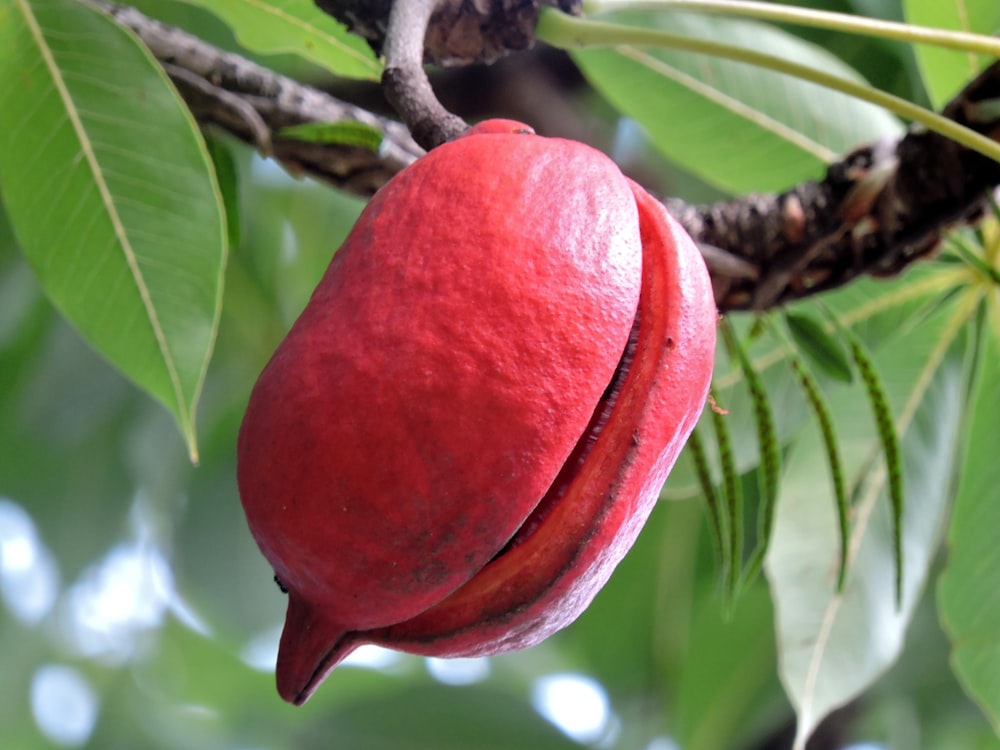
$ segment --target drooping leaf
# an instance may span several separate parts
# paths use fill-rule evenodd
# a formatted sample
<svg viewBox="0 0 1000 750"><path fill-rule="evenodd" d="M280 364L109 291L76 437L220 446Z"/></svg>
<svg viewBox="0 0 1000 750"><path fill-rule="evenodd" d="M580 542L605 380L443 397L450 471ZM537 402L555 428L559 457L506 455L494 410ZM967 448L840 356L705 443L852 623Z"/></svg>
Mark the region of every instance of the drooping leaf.
<svg viewBox="0 0 1000 750"><path fill-rule="evenodd" d="M906 20L911 23L937 28L986 34L996 34L1000 29L1000 4L992 0L903 0L902 4ZM925 87L935 107L940 108L981 70L992 61L981 56L927 45L915 45L914 50Z"/></svg>
<svg viewBox="0 0 1000 750"><path fill-rule="evenodd" d="M730 581L732 561L731 557L732 551L730 539L729 518L713 482L704 445L697 429L690 434L686 448L693 463L701 491L704 498L717 565L722 581Z"/></svg>
<svg viewBox="0 0 1000 750"><path fill-rule="evenodd" d="M779 445L794 437L810 413L797 385L797 379L787 365L787 356L783 347L778 346L774 335L765 327L764 334L754 339L754 324L751 317L731 314L730 319L770 400L775 431ZM733 459L739 474L751 480L757 479L748 475L760 465L757 419L742 370L736 357L728 352L721 337L717 349L713 396L728 412L726 419L732 438ZM693 462L681 461L674 467L665 489L667 496L674 498L699 496L701 485ZM710 475L718 488L721 478L717 446L712 438L711 412L706 408L699 423Z"/></svg>
<svg viewBox="0 0 1000 750"><path fill-rule="evenodd" d="M729 566L723 569L723 590L726 606L731 606L737 597L741 580L744 535L743 500L741 482L735 459L727 416L722 410L710 405L711 418L715 431L722 480L721 488L727 528L729 535Z"/></svg>
<svg viewBox="0 0 1000 750"><path fill-rule="evenodd" d="M975 388L968 403L968 424L964 442L965 450L948 540L948 563L939 581L938 602L941 621L952 643L952 666L964 689L982 708L996 731L1000 732L1000 556L997 533L1000 528L1000 505L997 501L997 489L1000 485L1000 464L997 453L997 418L1000 413L1000 303L994 293L988 305L989 322L981 328L981 349Z"/></svg>
<svg viewBox="0 0 1000 750"><path fill-rule="evenodd" d="M870 457L881 444L856 388L840 390L830 397L845 450L845 464L854 477L852 492L857 496L850 538L851 565L842 593L835 593L840 552L836 537L836 511L829 486L816 483L815 468L825 449L817 433L811 429L792 446L779 501L779 512L766 569L776 603L781 679L798 715L796 750L800 750L821 719L868 687L899 657L906 630L935 554L949 499L967 377L967 338L961 333L969 315L968 307L955 303L924 322L919 329L888 343L879 353L878 366L896 398L903 401L896 424L901 441L902 469L909 500L901 531L906 562L900 607L896 606L895 542L886 490L887 474L884 463L872 464Z"/></svg>
<svg viewBox="0 0 1000 750"><path fill-rule="evenodd" d="M850 504L846 493L844 473L840 452L839 442L829 404L827 399L809 368L792 347L791 343L778 328L779 335L783 338L789 352L789 362L798 379L804 394L819 428L830 472L831 487L836 505L840 548L840 559L837 578L837 593L842 592L849 563L849 516Z"/></svg>
<svg viewBox="0 0 1000 750"><path fill-rule="evenodd" d="M216 14L230 25L241 44L250 50L264 54L285 53L294 54L315 63L340 76L373 80L378 80L381 73L381 65L363 39L350 33L332 17L321 11L311 2L300 0L184 0L190 3L204 7Z"/></svg>
<svg viewBox="0 0 1000 750"><path fill-rule="evenodd" d="M862 142L901 132L898 120L878 107L797 79L741 63L684 52L627 48L587 49L575 51L573 57L596 89L624 114L641 123L658 149L672 160L712 184L734 193L782 189L805 178L816 177L827 163ZM660 28L681 34L703 37L768 52L858 81L855 71L824 50L772 26L749 21L678 14L621 14L613 15L617 22Z"/></svg>
<svg viewBox="0 0 1000 750"><path fill-rule="evenodd" d="M765 556L772 530L780 469L780 447L778 442L770 399L760 377L753 366L745 350L727 320L723 320L720 329L727 346L734 352L742 370L753 407L757 429L757 439L761 457L759 470L758 525L756 545L748 561L744 575L745 582L749 583L758 575Z"/></svg>
<svg viewBox="0 0 1000 750"><path fill-rule="evenodd" d="M896 605L902 604L904 569L904 554L902 536L902 522L904 509L902 458L896 429L888 396L877 368L866 348L856 336L849 334L849 342L854 360L859 372L875 418L876 429L880 440L887 477L887 490L890 507L893 542L893 559L896 581Z"/></svg>
<svg viewBox="0 0 1000 750"><path fill-rule="evenodd" d="M221 201L206 149L192 117L149 52L128 31L94 8L71 0L10 0L0 7L0 155L0 188L18 240L50 299L92 345L125 374L172 410L195 458L194 414L218 326L225 252L225 229Z"/></svg>

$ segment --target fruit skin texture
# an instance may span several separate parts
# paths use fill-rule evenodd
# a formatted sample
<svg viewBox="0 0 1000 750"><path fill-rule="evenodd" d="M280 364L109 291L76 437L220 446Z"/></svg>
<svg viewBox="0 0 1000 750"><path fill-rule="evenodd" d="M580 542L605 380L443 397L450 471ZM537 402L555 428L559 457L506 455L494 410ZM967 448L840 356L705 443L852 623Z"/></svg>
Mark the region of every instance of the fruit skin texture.
<svg viewBox="0 0 1000 750"><path fill-rule="evenodd" d="M338 662L360 644L374 643L422 654L447 656L492 654L532 645L579 616L633 542L705 402L713 362L716 315L708 276L697 249L661 205L623 175L607 157L580 143L536 136L519 124L495 119L430 152L384 186L368 204L302 313L258 379L240 430L237 479L251 532L290 596L278 655L277 688L284 699L302 704Z"/></svg>

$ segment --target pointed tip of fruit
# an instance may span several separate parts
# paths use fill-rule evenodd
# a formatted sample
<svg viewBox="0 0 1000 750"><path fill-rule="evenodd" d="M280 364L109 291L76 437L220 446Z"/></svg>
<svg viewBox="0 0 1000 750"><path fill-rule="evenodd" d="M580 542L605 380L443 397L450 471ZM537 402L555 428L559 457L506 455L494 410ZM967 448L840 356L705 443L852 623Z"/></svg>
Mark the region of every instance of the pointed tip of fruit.
<svg viewBox="0 0 1000 750"><path fill-rule="evenodd" d="M277 690L282 699L295 705L304 704L335 666L356 648L360 643L352 637L353 633L321 617L319 613L292 593L290 597L284 628L280 640L276 671Z"/></svg>

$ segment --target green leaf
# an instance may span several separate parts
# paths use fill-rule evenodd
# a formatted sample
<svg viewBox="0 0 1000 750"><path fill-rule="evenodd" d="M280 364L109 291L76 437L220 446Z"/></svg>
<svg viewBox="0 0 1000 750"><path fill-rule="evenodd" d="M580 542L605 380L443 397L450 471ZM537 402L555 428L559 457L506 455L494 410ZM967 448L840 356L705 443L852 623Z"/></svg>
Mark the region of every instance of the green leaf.
<svg viewBox="0 0 1000 750"><path fill-rule="evenodd" d="M731 557L732 549L730 539L729 520L712 480L711 471L708 458L697 427L689 437L686 448L692 462L705 503L716 562L722 581L730 581L732 561Z"/></svg>
<svg viewBox="0 0 1000 750"><path fill-rule="evenodd" d="M782 189L798 181L819 175L826 164L861 143L902 131L897 119L880 108L803 81L745 64L696 54L666 50L584 49L572 55L594 87L621 112L641 123L658 149L669 158L709 183L734 193ZM825 50L779 29L752 21L699 17L687 14L614 14L616 22L657 28L761 50L858 81L859 75Z"/></svg>
<svg viewBox="0 0 1000 750"><path fill-rule="evenodd" d="M714 594L717 590L717 571L708 555L699 554L705 543L703 534L704 510L698 502L657 503L633 548L581 617L549 642L563 660L545 664L535 659L539 669L564 669L568 663L574 663L586 673L598 678L612 696L634 696L672 679L691 654L688 638L695 590L701 588ZM716 595L703 604L718 616L719 603Z"/></svg>
<svg viewBox="0 0 1000 750"><path fill-rule="evenodd" d="M381 131L374 127L360 122L310 122L283 128L277 133L279 137L293 138L308 142L354 146L365 148L373 152L378 152L383 138Z"/></svg>
<svg viewBox="0 0 1000 750"><path fill-rule="evenodd" d="M938 602L941 621L952 643L952 663L954 671L966 691L983 709L996 731L1000 732L1000 614L1000 547L997 543L997 531L1000 527L1000 505L997 501L997 489L1000 485L1000 462L997 455L997 417L1000 413L1000 303L994 293L990 304L993 327L982 327L980 363L976 386L968 405L968 424L964 443L965 451L948 540L948 563L940 579Z"/></svg>
<svg viewBox="0 0 1000 750"><path fill-rule="evenodd" d="M904 573L904 555L902 537L902 521L904 509L902 461L896 427L892 417L892 409L881 377L867 349L855 335L849 333L849 342L854 360L859 370L875 419L876 428L881 444L883 460L886 468L888 497L890 505L893 542L893 560L896 579L896 596L897 606L901 604Z"/></svg>
<svg viewBox="0 0 1000 750"><path fill-rule="evenodd" d="M968 340L963 331L970 313L967 304L955 303L941 310L915 330L899 335L879 351L878 366L896 399L904 402L897 412L908 504L901 531L906 560L901 607L895 606L895 541L885 487L887 474L883 463L872 470L870 456L878 453L880 442L864 409L858 407L858 388L840 390L830 399L837 418L848 471L853 473L856 500L850 542L852 564L842 593L835 593L840 550L836 535L836 509L829 486L816 483L815 469L825 450L817 432L811 428L791 448L779 503L779 512L766 568L778 614L777 628L782 680L798 716L796 750L800 750L813 729L830 711L852 699L876 680L898 658L907 628L936 552L950 497L967 377Z"/></svg>
<svg viewBox="0 0 1000 750"><path fill-rule="evenodd" d="M849 558L849 517L850 503L846 493L843 467L833 418L828 401L813 374L780 328L774 324L773 329L785 345L789 353L789 362L796 376L819 428L830 472L831 485L837 510L837 523L840 539L840 560L837 579L837 592L841 593L846 580Z"/></svg>
<svg viewBox="0 0 1000 750"><path fill-rule="evenodd" d="M993 0L902 0L906 22L943 29L981 33L989 35L1000 32L1000 4ZM973 54L944 49L928 45L915 45L914 50L925 87L934 106L939 109L992 60Z"/></svg>
<svg viewBox="0 0 1000 750"><path fill-rule="evenodd" d="M235 160L227 145L221 140L210 135L206 136L205 143L213 165L223 202L227 226L227 243L230 248L238 248L241 241L241 225L239 183L239 177Z"/></svg>
<svg viewBox="0 0 1000 750"><path fill-rule="evenodd" d="M743 582L749 583L758 575L765 556L772 531L780 468L780 451L770 399L760 377L751 362L728 320L722 320L720 331L729 349L735 353L746 382L753 408L757 430L757 438L761 459L759 472L758 527L756 545L747 564Z"/></svg>
<svg viewBox="0 0 1000 750"><path fill-rule="evenodd" d="M703 592L690 626L690 641L687 645L688 658L681 666L677 688L676 721L679 746L689 750L708 750L748 746L747 727L759 728L768 714L780 714L782 707L774 701L777 688L773 632L771 626L772 608L763 586L753 586L743 593L736 616L729 618L719 613L718 605Z"/></svg>
<svg viewBox="0 0 1000 750"><path fill-rule="evenodd" d="M350 33L332 17L321 11L310 0L184 0L189 3L207 8L229 24L241 44L248 49L263 54L291 53L317 64L339 76L372 80L379 80L382 67L364 40Z"/></svg>
<svg viewBox="0 0 1000 750"><path fill-rule="evenodd" d="M849 520L850 502L846 494L844 474L833 418L827 401L816 381L804 363L797 356L792 355L790 362L798 378L815 417L821 434L831 477L831 484L837 511L837 525L840 537L840 560L837 579L837 593L843 592L849 561Z"/></svg>
<svg viewBox="0 0 1000 750"><path fill-rule="evenodd" d="M158 64L133 35L100 11L71 0L6 0L0 10L0 134L0 184L17 239L51 300L95 349L175 414L193 459L197 457L194 416L218 324L225 256L224 219L219 192L198 128Z"/></svg>
<svg viewBox="0 0 1000 750"><path fill-rule="evenodd" d="M814 317L805 313L787 312L785 318L789 331L800 350L820 372L844 383L852 383L853 375L849 358L840 343L826 331L823 325Z"/></svg>
<svg viewBox="0 0 1000 750"><path fill-rule="evenodd" d="M732 606L739 592L742 565L744 533L742 487L734 453L727 415L720 410L710 406L711 417L715 431L720 467L723 479L721 487L727 527L729 534L729 545L728 558L731 564L723 569L723 590L726 607Z"/></svg>

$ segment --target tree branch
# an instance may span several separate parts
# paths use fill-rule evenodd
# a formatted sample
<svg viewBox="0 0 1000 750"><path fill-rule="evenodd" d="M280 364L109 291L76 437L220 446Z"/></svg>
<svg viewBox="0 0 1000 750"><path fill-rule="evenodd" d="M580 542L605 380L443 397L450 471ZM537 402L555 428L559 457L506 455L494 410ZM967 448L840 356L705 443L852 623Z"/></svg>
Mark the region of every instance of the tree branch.
<svg viewBox="0 0 1000 750"><path fill-rule="evenodd" d="M449 112L440 104L423 69L424 40L431 15L440 0L396 0L391 9L384 48L385 66L382 83L386 97L409 128L416 142L428 150L460 135L469 126L462 119Z"/></svg>
<svg viewBox="0 0 1000 750"><path fill-rule="evenodd" d="M865 145L830 166L823 180L806 182L778 194L753 195L699 208L673 198L664 202L701 245L713 279L720 310L763 310L845 284L861 275L893 275L936 250L944 233L958 224L980 218L986 196L1000 184L1000 164L933 133L913 128L904 138ZM422 153L403 125L373 114L207 44L193 36L156 22L131 9L96 0L85 0L99 5L134 30L162 63L201 124L218 126L273 156L294 172L304 172L351 192L367 196ZM995 102L1000 99L1000 62L996 62L966 87L945 109L943 114L1000 142L1000 119ZM376 128L384 135L378 154L362 148L306 142L281 135L282 127L312 121L357 121ZM517 4L521 0L489 0L488 6ZM352 0L321 0L321 4L350 5ZM461 7L483 6L481 1L461 0ZM450 8L460 0L445 0Z"/></svg>
<svg viewBox="0 0 1000 750"><path fill-rule="evenodd" d="M540 4L549 5L568 13L578 13L583 0L437 0L422 47L424 62L441 66L493 63L508 53L529 48L534 42L534 33ZM317 6L343 23L354 33L366 39L377 55L382 54L387 35L393 0L313 0Z"/></svg>
<svg viewBox="0 0 1000 750"><path fill-rule="evenodd" d="M99 0L84 0L112 15L121 23L133 30L161 63L200 123L219 127L276 159L293 173L306 173L339 188L364 196L372 195L386 180L424 153L401 123L376 115L260 66L238 55L221 50L181 30L148 18L133 8ZM362 147L318 143L282 136L280 132L283 128L308 122L358 122L377 129L384 137L377 153Z"/></svg>
<svg viewBox="0 0 1000 750"><path fill-rule="evenodd" d="M933 132L914 128L901 139L882 141L862 147L830 166L822 182L805 182L779 194L753 195L699 209L669 198L665 204L700 243L724 251L727 261L743 261L730 272L712 261L712 250L707 255L720 308L763 310L846 284L861 275L892 276L937 250L945 233L961 224L980 220L989 194L1000 184L1000 164ZM1000 97L1000 65L997 61L971 83L943 110L946 116L1000 142L1000 116L988 103Z"/></svg>

